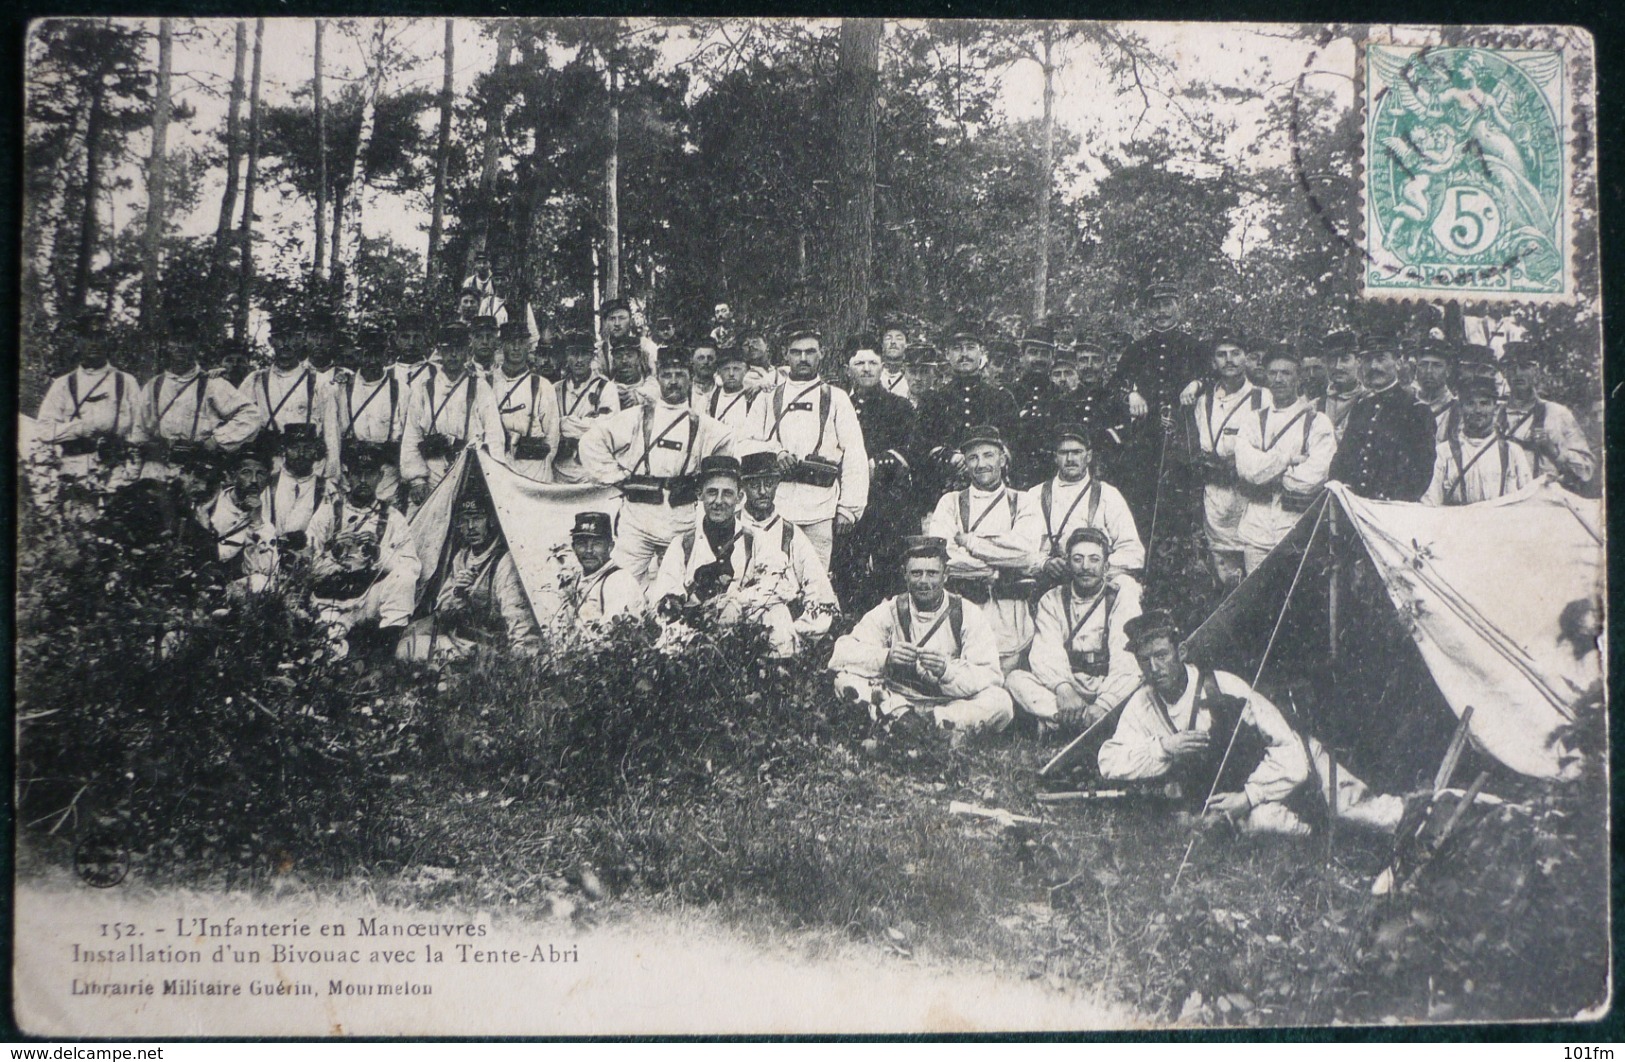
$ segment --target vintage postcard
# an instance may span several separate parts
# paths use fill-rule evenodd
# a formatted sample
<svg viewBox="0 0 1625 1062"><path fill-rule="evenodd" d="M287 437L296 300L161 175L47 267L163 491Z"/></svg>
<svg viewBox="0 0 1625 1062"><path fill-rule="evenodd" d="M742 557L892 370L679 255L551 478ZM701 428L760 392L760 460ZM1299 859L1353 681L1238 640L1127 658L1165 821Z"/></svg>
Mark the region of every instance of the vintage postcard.
<svg viewBox="0 0 1625 1062"><path fill-rule="evenodd" d="M1578 27L913 20L173 17L39 19L27 34L17 526L14 1019L37 1037L286 1037L865 1034L1570 1021L1611 1008L1596 58Z"/></svg>

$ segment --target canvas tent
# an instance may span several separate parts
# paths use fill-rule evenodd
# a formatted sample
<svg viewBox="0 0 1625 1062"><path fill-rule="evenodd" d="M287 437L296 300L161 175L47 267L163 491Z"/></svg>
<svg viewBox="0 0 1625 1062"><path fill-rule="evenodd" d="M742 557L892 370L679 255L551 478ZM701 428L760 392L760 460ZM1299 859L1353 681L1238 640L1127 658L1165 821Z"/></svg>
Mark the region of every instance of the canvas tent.
<svg viewBox="0 0 1625 1062"><path fill-rule="evenodd" d="M476 476L490 496L498 523L516 563L521 580L534 613L543 624L558 611L559 574L570 562L570 534L577 512L600 511L617 515L621 499L617 489L594 484L574 485L542 483L519 474L481 449L465 449L411 521L410 536L421 562L416 598L418 605L437 591L440 575L455 546L451 519L456 501L476 485Z"/></svg>
<svg viewBox="0 0 1625 1062"><path fill-rule="evenodd" d="M1363 777L1389 791L1403 791L1435 769L1459 717L1471 705L1470 736L1477 752L1525 776L1554 777L1561 770L1554 735L1571 719L1576 693L1567 676L1557 617L1570 601L1602 599L1604 540L1601 504L1542 480L1511 496L1470 506L1442 507L1366 500L1334 482L1269 556L1186 641L1187 657L1250 677L1268 652L1269 662L1260 685Z"/></svg>

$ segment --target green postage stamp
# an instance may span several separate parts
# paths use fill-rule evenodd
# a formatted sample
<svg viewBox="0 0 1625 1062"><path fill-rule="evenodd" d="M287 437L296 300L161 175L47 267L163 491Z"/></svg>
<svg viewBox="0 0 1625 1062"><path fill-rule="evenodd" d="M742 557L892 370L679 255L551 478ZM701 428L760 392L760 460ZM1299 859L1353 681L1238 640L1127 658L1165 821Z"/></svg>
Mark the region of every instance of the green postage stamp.
<svg viewBox="0 0 1625 1062"><path fill-rule="evenodd" d="M1452 296L1479 301L1540 301L1572 298L1574 283L1570 246L1571 172L1567 137L1570 73L1561 51L1463 46L1407 46L1371 42L1364 49L1364 217L1367 259L1362 288L1367 296L1394 298Z"/></svg>

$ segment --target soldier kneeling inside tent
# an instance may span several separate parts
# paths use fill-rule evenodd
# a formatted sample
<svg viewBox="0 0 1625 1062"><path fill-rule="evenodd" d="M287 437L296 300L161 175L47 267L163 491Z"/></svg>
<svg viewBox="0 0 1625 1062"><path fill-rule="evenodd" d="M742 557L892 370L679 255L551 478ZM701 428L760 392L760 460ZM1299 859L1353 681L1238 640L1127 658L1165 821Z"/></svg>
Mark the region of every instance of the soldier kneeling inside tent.
<svg viewBox="0 0 1625 1062"><path fill-rule="evenodd" d="M388 470L393 488L393 473L377 448L351 440L343 447L341 489L332 491L311 517L305 531L311 558L312 602L328 631L331 655L339 659L349 654L351 631L359 625L376 623L376 641L381 650L394 649L412 615L414 591L421 566L409 538L407 520L390 498L379 497L379 487Z"/></svg>
<svg viewBox="0 0 1625 1062"><path fill-rule="evenodd" d="M529 656L539 649L540 631L514 559L498 524L489 497L477 476L467 476L454 506L449 534L452 538L440 568L429 581L423 597L428 612L412 623L400 643L396 656L406 660L448 662L469 658L481 646L497 647L506 643L507 651Z"/></svg>
<svg viewBox="0 0 1625 1062"><path fill-rule="evenodd" d="M946 590L948 559L946 541L937 537L910 536L904 540L903 577L908 592L881 603L864 616L853 631L836 642L830 663L838 696L870 703L872 715L893 716L912 710L958 731L1001 730L1014 718L1011 696L1004 687L996 635L982 611Z"/></svg>
<svg viewBox="0 0 1625 1062"><path fill-rule="evenodd" d="M1152 609L1126 623L1129 650L1135 654L1145 682L1127 701L1114 734L1099 750L1099 768L1104 779L1120 781L1164 781L1178 786L1179 799L1211 816L1228 818L1250 831L1301 834L1310 832L1302 814L1325 802L1331 761L1317 742L1294 733L1276 706L1236 675L1186 663L1177 628L1166 612ZM1391 831L1397 826L1404 808L1400 797L1371 794L1359 780L1341 769L1337 771L1337 809L1340 818ZM1321 794L1305 786L1311 775L1311 758Z"/></svg>

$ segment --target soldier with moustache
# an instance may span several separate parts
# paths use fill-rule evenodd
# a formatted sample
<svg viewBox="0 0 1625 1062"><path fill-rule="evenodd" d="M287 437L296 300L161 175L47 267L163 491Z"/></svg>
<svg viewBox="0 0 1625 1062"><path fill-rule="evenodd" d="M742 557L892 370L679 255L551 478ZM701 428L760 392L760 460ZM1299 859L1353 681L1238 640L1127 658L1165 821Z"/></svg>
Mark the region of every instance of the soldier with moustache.
<svg viewBox="0 0 1625 1062"><path fill-rule="evenodd" d="M1365 385L1370 391L1355 402L1348 412L1345 429L1330 467L1328 479L1339 481L1361 496L1377 500L1419 501L1431 480L1436 453L1435 424L1431 411L1398 382L1399 343L1392 338L1374 337L1367 340L1360 352Z"/></svg>
<svg viewBox="0 0 1625 1062"><path fill-rule="evenodd" d="M1034 628L1030 603L1037 586L1034 576L1042 564L1042 517L1030 499L1007 485L1008 449L1001 432L992 425L972 427L960 444L970 482L965 488L943 494L928 522L927 532L948 542L950 590L979 606L997 635L1001 665L1007 673L1014 668L1032 640Z"/></svg>
<svg viewBox="0 0 1625 1062"><path fill-rule="evenodd" d="M1040 551L1044 559L1039 574L1044 588L1064 582L1069 574L1066 544L1080 528L1093 528L1103 535L1116 570L1136 573L1145 567L1145 552L1132 515L1121 493L1112 485L1102 482L1095 473L1091 441L1086 429L1073 425L1057 428L1051 442L1052 477L1026 491L1026 501L1038 513L1044 527Z"/></svg>
<svg viewBox="0 0 1625 1062"><path fill-rule="evenodd" d="M1166 452L1173 441L1173 424L1181 405L1193 402L1208 359L1203 344L1181 328L1181 293L1176 285L1159 281L1148 288L1150 332L1127 346L1107 386L1111 401L1129 414L1129 428L1115 459L1114 481L1120 484L1140 526L1151 527L1162 480L1179 458Z"/></svg>
<svg viewBox="0 0 1625 1062"><path fill-rule="evenodd" d="M1348 416L1355 403L1368 392L1360 379L1360 361L1358 340L1354 333L1346 330L1331 333L1321 341L1320 348L1325 361L1327 380L1323 393L1309 392L1318 412L1325 414L1332 423L1337 439L1341 442L1348 423Z"/></svg>
<svg viewBox="0 0 1625 1062"><path fill-rule="evenodd" d="M325 501L314 510L306 529L312 575L312 604L326 629L330 656L337 659L349 656L356 627L365 626L378 650L393 653L411 618L420 566L403 512L380 492L386 469L384 450L353 437L341 443L339 474Z"/></svg>
<svg viewBox="0 0 1625 1062"><path fill-rule="evenodd" d="M1542 376L1542 351L1536 343L1524 341L1513 341L1506 344L1501 362L1508 377L1510 393L1499 416L1500 429L1503 436L1523 449L1535 475L1555 474L1568 490L1585 493L1592 488L1596 473L1596 464L1589 444L1573 412L1560 403L1541 397L1538 391Z"/></svg>
<svg viewBox="0 0 1625 1062"><path fill-rule="evenodd" d="M141 478L162 480L207 478L216 455L233 453L257 435L265 422L255 401L224 379L206 373L201 361L203 330L196 318L180 317L172 320L162 343L163 370L143 387L137 409L138 418L129 436L141 459Z"/></svg>
<svg viewBox="0 0 1625 1062"><path fill-rule="evenodd" d="M266 487L270 473L272 448L269 440L256 439L234 454L215 458L231 470L231 478L196 509L196 518L215 543L214 559L226 579L236 586L256 591L264 589L280 565L275 528L271 526L265 509Z"/></svg>
<svg viewBox="0 0 1625 1062"><path fill-rule="evenodd" d="M887 392L910 403L911 407L917 406L917 399L914 395L908 377L908 337L906 328L898 321L888 321L883 326L880 338L879 354L882 364L879 376L879 385Z"/></svg>
<svg viewBox="0 0 1625 1062"><path fill-rule="evenodd" d="M488 378L495 365L499 350L501 328L505 321L494 316L480 315L473 318L469 325L469 352L473 369L477 374Z"/></svg>
<svg viewBox="0 0 1625 1062"><path fill-rule="evenodd" d="M501 433L489 440L491 451L518 474L539 482L554 482L554 460L561 436L558 402L553 384L530 367L531 338L524 322L510 322L503 326L500 337L501 361L491 372L490 383Z"/></svg>
<svg viewBox="0 0 1625 1062"><path fill-rule="evenodd" d="M326 476L338 480L346 448L368 454L375 468L374 496L385 502L405 502L400 495L400 446L404 433L407 403L412 389L387 363L391 344L387 333L378 328L363 329L355 344L356 368L340 376L328 395L324 410L324 438L326 445Z"/></svg>
<svg viewBox="0 0 1625 1062"><path fill-rule="evenodd" d="M1211 340L1211 379L1204 386L1193 407L1194 440L1198 465L1203 477L1203 528L1208 548L1209 570L1220 588L1236 586L1245 574L1244 546L1237 532L1248 503L1240 488L1236 470L1236 445L1248 416L1255 416L1264 404L1266 394L1246 377L1242 338L1232 332L1222 331Z"/></svg>
<svg viewBox="0 0 1625 1062"><path fill-rule="evenodd" d="M867 334L850 339L847 368L852 406L862 433L870 464L870 504L849 534L837 542L831 568L837 591L851 613L862 614L884 597L900 563L901 539L908 533L909 489L912 481L908 455L914 452L915 409L909 401L884 387L884 363Z"/></svg>
<svg viewBox="0 0 1625 1062"><path fill-rule="evenodd" d="M986 380L987 357L978 325L963 319L950 329L947 352L953 375L934 390L919 398L913 457L909 460L922 501L962 486L968 479L965 459L959 444L973 428L988 426L996 429L1001 440L1012 436L1019 416L1013 395Z"/></svg>
<svg viewBox="0 0 1625 1062"><path fill-rule="evenodd" d="M389 370L397 380L401 393L406 396L422 380L437 374L439 370L438 360L434 352L427 321L421 314L407 314L396 320L392 336L385 334L390 340L395 359ZM466 348L470 343L468 325L457 319L442 324L438 330L438 342L447 342L449 336L457 337L456 341Z"/></svg>
<svg viewBox="0 0 1625 1062"><path fill-rule="evenodd" d="M1270 351L1264 360L1270 400L1255 412L1244 411L1234 446L1237 492L1246 502L1235 532L1243 550L1245 572L1252 573L1320 494L1338 444L1330 420L1299 392L1299 360L1293 350L1282 348Z"/></svg>
<svg viewBox="0 0 1625 1062"><path fill-rule="evenodd" d="M442 332L439 350L442 361L439 372L419 378L408 399L400 453L401 475L409 496L409 515L416 512L449 470L459 453L467 446L501 446L502 429L490 385L470 362L466 332L448 328Z"/></svg>
<svg viewBox="0 0 1625 1062"><path fill-rule="evenodd" d="M614 297L605 300L599 307L606 358L605 365L613 367L614 348L620 343L629 341L641 352L643 359L643 370L638 377L640 381L656 371L659 345L649 337L637 334L630 303L626 298Z"/></svg>
<svg viewBox="0 0 1625 1062"><path fill-rule="evenodd" d="M51 382L36 416L40 440L55 447L60 461L57 471L60 498L77 498L93 511L100 496L125 484L133 477L130 442L137 422L141 389L136 377L111 365L104 318L99 312L87 311L77 316L65 331L66 345L76 367Z"/></svg>
<svg viewBox="0 0 1625 1062"><path fill-rule="evenodd" d="M690 408L691 371L689 358L680 349L662 349L656 378L660 399L649 404L636 403L616 413L602 416L583 436L579 448L580 462L591 481L621 488L623 499L618 529L615 562L648 587L669 544L694 526L697 495L694 478L704 458L734 453L734 436L719 422Z"/></svg>
<svg viewBox="0 0 1625 1062"><path fill-rule="evenodd" d="M579 455L580 441L599 418L618 412L622 408L619 391L608 378L595 371L596 347L590 335L575 333L561 336L555 344L563 361L563 377L554 385L560 417L559 449L553 464L555 482L576 484L590 481Z"/></svg>
<svg viewBox="0 0 1625 1062"><path fill-rule="evenodd" d="M846 535L865 513L870 489L870 465L863 432L846 391L819 376L823 357L821 334L808 324L792 327L787 335L788 378L758 396L745 436L776 452L783 483L778 496L779 511L806 533L826 570L829 566L836 537Z"/></svg>
<svg viewBox="0 0 1625 1062"><path fill-rule="evenodd" d="M1060 394L1050 378L1056 355L1053 331L1046 324L1030 328L1020 344L1020 373L1011 388L1017 404L1017 420L1011 476L1012 484L1019 489L1031 487L1044 480L1050 468L1054 430L1065 417Z"/></svg>
<svg viewBox="0 0 1625 1062"><path fill-rule="evenodd" d="M662 392L656 374L650 374L647 365L647 358L638 339L623 335L608 340L610 377L617 390L618 398L623 409L639 404L657 403ZM680 348L669 348L675 355Z"/></svg>
<svg viewBox="0 0 1625 1062"><path fill-rule="evenodd" d="M1038 601L1036 627L1027 669L1011 672L1005 682L1017 706L1044 725L1078 733L1108 715L1136 689L1140 680L1138 665L1128 649L1124 624L1141 613L1140 588L1132 578L1114 571L1110 544L1105 531L1084 525L1071 532L1063 549L1065 576Z"/></svg>
<svg viewBox="0 0 1625 1062"><path fill-rule="evenodd" d="M245 382L243 390L257 403L269 452L274 455L276 467L281 468L285 451L293 445L313 445L325 452L326 446L322 439L322 407L327 398L326 389L319 383L316 373L303 359L306 335L291 316L278 317L282 331L272 331L272 364L252 373Z"/></svg>

